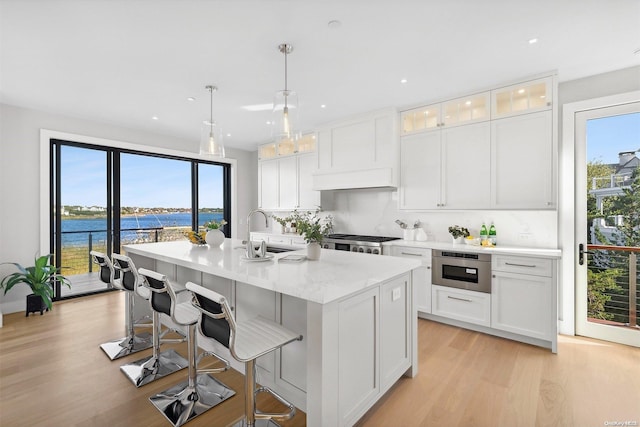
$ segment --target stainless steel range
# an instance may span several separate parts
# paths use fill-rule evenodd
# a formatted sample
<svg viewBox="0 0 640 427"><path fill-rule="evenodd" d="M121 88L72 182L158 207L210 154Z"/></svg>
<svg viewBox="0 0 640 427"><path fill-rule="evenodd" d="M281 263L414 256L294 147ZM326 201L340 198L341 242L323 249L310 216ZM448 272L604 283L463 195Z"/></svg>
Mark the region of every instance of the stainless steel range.
<svg viewBox="0 0 640 427"><path fill-rule="evenodd" d="M382 243L384 242L401 239L398 237L371 236L346 234L331 234L323 239L322 247L326 249L331 249L379 255L382 255Z"/></svg>

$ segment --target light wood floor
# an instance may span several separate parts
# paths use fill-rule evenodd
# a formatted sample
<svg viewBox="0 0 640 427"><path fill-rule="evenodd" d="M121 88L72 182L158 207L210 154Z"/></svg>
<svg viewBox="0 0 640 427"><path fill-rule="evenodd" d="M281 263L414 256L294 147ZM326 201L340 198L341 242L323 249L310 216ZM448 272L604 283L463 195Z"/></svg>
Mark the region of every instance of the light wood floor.
<svg viewBox="0 0 640 427"><path fill-rule="evenodd" d="M640 425L640 349L595 340L561 336L557 356L547 350L427 321L419 320L419 375L413 379L402 378L358 423L358 427L465 426L477 427L512 426L602 426L606 423L632 421ZM148 350L111 363L99 348L99 344L123 334L124 302L122 293L110 293L56 303L52 312L25 318L23 312L4 316L4 327L0 329L0 427L23 426L149 426L170 427L169 422L148 402L148 397L182 380L186 375L185 370L137 389L119 371L119 365L146 355ZM236 396L190 422L187 426L226 426L242 415L244 398L242 376L234 371L215 376L236 390ZM305 426L305 415L301 413L283 426ZM186 355L185 343L174 347Z"/></svg>

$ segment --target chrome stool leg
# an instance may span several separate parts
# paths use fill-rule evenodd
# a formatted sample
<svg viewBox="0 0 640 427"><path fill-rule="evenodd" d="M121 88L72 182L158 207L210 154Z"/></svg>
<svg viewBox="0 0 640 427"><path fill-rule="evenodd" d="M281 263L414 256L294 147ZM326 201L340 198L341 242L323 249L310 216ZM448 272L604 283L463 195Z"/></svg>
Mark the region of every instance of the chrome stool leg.
<svg viewBox="0 0 640 427"><path fill-rule="evenodd" d="M126 337L111 341L100 345L101 348L112 361L126 356L152 347L152 335L147 332L136 334L134 329L135 325L132 321L130 321ZM133 301L134 297L131 292L126 291L127 307L129 313L133 314Z"/></svg>
<svg viewBox="0 0 640 427"><path fill-rule="evenodd" d="M188 325L188 355L189 361L188 372L188 380L181 383L149 398L151 402L167 419L174 427L178 427L236 394L234 391L207 373L198 373L197 366L196 324ZM223 371L228 369L228 362L226 362L225 368L212 371Z"/></svg>
<svg viewBox="0 0 640 427"><path fill-rule="evenodd" d="M123 365L119 368L138 388L153 381L175 372L188 366L188 362L173 349L160 352L160 331L161 325L159 312L154 311L152 316L153 320L153 355L128 364Z"/></svg>

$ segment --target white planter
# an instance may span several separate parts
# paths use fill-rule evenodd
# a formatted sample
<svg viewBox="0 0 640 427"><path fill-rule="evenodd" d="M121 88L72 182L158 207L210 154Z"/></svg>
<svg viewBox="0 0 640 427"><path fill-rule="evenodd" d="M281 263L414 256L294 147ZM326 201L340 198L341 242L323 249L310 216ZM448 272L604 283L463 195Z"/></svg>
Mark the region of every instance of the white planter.
<svg viewBox="0 0 640 427"><path fill-rule="evenodd" d="M310 260L319 260L321 253L321 245L317 242L312 242L307 245L307 258Z"/></svg>
<svg viewBox="0 0 640 427"><path fill-rule="evenodd" d="M459 237L457 238L452 238L453 242L453 244L463 244L464 242L464 237Z"/></svg>
<svg viewBox="0 0 640 427"><path fill-rule="evenodd" d="M225 235L218 229L213 229L208 231L205 237L206 242L212 247L218 247L223 243L225 239Z"/></svg>

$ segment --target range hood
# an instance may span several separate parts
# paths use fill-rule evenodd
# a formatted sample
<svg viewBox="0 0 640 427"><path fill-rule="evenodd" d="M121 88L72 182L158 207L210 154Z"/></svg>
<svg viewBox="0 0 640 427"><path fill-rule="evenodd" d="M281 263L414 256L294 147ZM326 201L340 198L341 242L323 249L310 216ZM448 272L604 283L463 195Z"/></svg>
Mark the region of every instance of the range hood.
<svg viewBox="0 0 640 427"><path fill-rule="evenodd" d="M355 170L350 170L338 171L334 170L325 172L316 172L313 176L313 190L340 190L349 189L380 188L395 189L397 186L393 168L387 167L378 168Z"/></svg>

